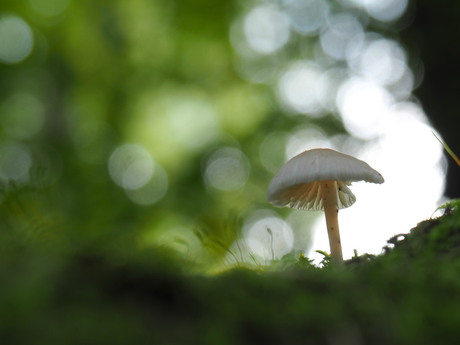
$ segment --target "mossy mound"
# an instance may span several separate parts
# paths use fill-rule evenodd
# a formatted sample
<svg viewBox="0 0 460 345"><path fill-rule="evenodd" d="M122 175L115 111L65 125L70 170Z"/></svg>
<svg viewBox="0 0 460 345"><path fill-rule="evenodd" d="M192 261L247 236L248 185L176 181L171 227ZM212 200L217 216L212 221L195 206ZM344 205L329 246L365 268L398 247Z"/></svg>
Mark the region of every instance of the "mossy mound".
<svg viewBox="0 0 460 345"><path fill-rule="evenodd" d="M26 254L4 257L0 265L1 284L0 289L1 312L0 335L2 344L263 344L438 344L457 343L460 338L460 209L455 201L448 207L443 217L422 222L407 234L393 237L385 253L379 256L363 256L350 259L342 268L331 265L318 269L304 258L286 269L257 272L247 269L237 269L215 276L191 274L185 266L162 254L150 253L140 257L118 258L87 251L64 255L37 250Z"/></svg>

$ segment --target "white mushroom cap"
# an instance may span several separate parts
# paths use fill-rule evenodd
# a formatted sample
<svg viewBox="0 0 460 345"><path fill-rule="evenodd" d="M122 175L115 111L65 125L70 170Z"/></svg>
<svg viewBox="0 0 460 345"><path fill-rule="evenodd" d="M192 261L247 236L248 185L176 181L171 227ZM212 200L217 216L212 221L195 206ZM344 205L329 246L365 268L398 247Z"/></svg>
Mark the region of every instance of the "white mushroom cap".
<svg viewBox="0 0 460 345"><path fill-rule="evenodd" d="M356 201L356 197L347 186L356 181L363 181L380 184L384 182L382 175L372 168L365 162L348 155L329 149L313 149L304 152L294 157L287 162L281 168L270 183L267 196L269 201L273 204L280 207L285 206L298 209L311 210L323 210L323 201L321 197L321 185L320 181L330 180L334 182L338 193L337 198L339 209L349 207Z"/></svg>

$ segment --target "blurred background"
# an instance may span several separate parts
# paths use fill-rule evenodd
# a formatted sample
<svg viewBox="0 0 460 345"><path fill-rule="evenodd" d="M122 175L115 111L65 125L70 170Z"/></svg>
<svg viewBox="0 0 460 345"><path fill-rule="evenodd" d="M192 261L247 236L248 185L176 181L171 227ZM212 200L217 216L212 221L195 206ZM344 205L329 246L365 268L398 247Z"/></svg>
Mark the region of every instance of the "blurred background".
<svg viewBox="0 0 460 345"><path fill-rule="evenodd" d="M15 243L39 240L53 247L97 246L120 250L166 248L200 267L217 269L241 262L263 265L290 254L315 256L315 250L329 251L323 214L273 208L266 200L267 183L286 160L307 149L326 146L363 159L385 177L384 185L357 183L351 187L358 199L355 205L339 213L345 257L358 253L379 253L389 237L410 230L416 223L432 216L438 206L450 198L459 197L458 168L431 132L435 132L460 154L457 106L459 56L457 20L460 4L438 4L427 0L261 0L257 1L171 0L102 1L84 0L3 0L0 6L0 220L4 249Z"/></svg>

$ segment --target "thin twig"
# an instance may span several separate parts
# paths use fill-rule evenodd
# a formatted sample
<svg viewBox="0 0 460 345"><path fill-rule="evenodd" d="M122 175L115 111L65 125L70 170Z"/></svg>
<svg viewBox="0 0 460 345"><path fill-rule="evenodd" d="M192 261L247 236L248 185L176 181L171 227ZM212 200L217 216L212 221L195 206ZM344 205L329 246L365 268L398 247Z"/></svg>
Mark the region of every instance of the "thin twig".
<svg viewBox="0 0 460 345"><path fill-rule="evenodd" d="M433 134L436 138L443 146L444 148L447 152L454 160L457 164L458 165L460 166L460 160L456 155L445 142L436 135L434 131L432 131Z"/></svg>

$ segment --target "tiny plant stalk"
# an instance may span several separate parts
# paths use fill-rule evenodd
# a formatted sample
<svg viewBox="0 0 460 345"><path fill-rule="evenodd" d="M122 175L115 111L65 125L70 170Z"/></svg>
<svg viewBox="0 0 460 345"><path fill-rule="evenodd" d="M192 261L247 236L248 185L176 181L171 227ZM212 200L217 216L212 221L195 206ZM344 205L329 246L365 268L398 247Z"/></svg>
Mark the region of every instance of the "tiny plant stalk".
<svg viewBox="0 0 460 345"><path fill-rule="evenodd" d="M336 186L335 182L331 180L321 181L321 190L328 234L331 253L331 258L333 262L343 262L343 257L340 236L338 221L337 193Z"/></svg>
<svg viewBox="0 0 460 345"><path fill-rule="evenodd" d="M434 133L436 132L432 132L433 134L436 138L443 146L444 148L447 152L453 159L457 164L458 165L460 166L460 160L457 156L445 142Z"/></svg>

